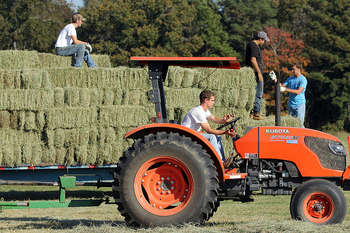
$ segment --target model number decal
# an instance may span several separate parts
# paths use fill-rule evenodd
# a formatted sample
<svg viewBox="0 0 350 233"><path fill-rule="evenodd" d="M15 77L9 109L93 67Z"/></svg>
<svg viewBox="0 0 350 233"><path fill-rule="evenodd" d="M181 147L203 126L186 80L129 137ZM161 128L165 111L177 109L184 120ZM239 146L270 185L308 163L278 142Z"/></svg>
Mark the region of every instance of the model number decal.
<svg viewBox="0 0 350 233"><path fill-rule="evenodd" d="M250 159L257 159L258 158L258 154L256 153L245 153L244 156L245 154L245 158Z"/></svg>
<svg viewBox="0 0 350 233"><path fill-rule="evenodd" d="M285 142L289 144L298 144L298 138L299 140L300 136L294 136L278 135L271 135L270 140L270 141L277 142Z"/></svg>

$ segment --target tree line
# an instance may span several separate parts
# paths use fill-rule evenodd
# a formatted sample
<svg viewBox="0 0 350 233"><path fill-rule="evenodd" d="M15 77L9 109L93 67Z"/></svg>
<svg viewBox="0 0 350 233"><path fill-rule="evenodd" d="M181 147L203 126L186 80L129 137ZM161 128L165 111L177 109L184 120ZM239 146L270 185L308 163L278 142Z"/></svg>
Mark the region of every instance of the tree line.
<svg viewBox="0 0 350 233"><path fill-rule="evenodd" d="M350 27L350 0L336 0L332 1L320 0L141 0L85 0L84 6L78 10L88 19L78 31L78 38L91 43L96 53L110 55L113 65L134 65L129 63L129 56L236 56L244 66L245 47L255 31L266 30L272 40L262 49L267 71L275 69L282 81L291 74L288 68L297 61L302 63L308 80L306 124L309 128L343 130L350 130ZM73 12L72 7L64 0L0 0L0 49L19 49L36 50L40 52L54 52L54 45L59 31L68 23Z"/></svg>

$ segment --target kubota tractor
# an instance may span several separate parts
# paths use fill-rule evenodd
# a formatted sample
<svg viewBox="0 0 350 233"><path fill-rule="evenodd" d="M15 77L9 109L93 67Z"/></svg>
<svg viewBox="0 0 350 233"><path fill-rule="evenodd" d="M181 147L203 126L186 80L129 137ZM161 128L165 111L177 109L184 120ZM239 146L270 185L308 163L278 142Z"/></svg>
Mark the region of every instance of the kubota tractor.
<svg viewBox="0 0 350 233"><path fill-rule="evenodd" d="M129 132L124 137L134 139L133 145L126 150L120 159L114 177L113 191L119 210L129 225L144 226L176 225L184 223L202 223L210 218L218 208L221 200L230 199L244 202L252 200L251 196L254 191L260 191L266 195L284 195L291 194L290 211L292 218L319 224L341 223L346 214L346 201L340 188L350 190L350 166L346 168L346 153L340 140L333 136L316 130L288 127L272 126L248 128L243 136L233 138L234 147L237 153L237 158L230 169L225 169L221 160L213 147L201 134L183 126L168 122L163 84L169 65L192 67L209 67L239 69L240 65L235 58L187 58L133 57L132 60L148 65L150 78L153 88L149 95L151 101L155 103L156 114L155 123L139 127ZM221 127L234 128L239 117Z"/></svg>

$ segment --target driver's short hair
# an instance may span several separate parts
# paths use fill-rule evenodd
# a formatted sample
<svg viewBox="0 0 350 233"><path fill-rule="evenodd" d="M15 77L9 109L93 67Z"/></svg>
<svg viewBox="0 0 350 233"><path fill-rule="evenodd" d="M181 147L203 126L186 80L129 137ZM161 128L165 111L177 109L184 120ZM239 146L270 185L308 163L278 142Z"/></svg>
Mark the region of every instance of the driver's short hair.
<svg viewBox="0 0 350 233"><path fill-rule="evenodd" d="M205 99L210 99L213 95L214 97L214 93L212 91L208 90L203 90L200 94L200 101L201 105L203 103Z"/></svg>
<svg viewBox="0 0 350 233"><path fill-rule="evenodd" d="M72 22L75 23L79 20L85 21L85 18L78 12L74 13L73 12L72 18Z"/></svg>

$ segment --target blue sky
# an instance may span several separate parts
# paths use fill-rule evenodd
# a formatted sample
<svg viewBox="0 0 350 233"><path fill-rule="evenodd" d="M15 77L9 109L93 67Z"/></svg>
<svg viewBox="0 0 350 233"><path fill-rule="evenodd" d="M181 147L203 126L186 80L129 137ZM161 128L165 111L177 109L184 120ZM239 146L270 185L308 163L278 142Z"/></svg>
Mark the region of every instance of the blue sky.
<svg viewBox="0 0 350 233"><path fill-rule="evenodd" d="M72 3L78 8L82 6L83 6L84 2L84 0L65 0L69 3Z"/></svg>

